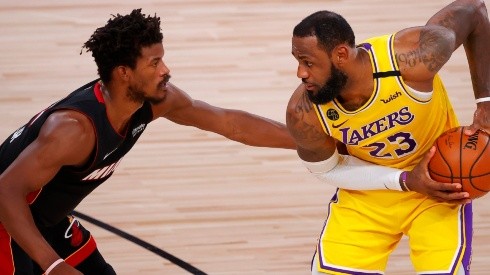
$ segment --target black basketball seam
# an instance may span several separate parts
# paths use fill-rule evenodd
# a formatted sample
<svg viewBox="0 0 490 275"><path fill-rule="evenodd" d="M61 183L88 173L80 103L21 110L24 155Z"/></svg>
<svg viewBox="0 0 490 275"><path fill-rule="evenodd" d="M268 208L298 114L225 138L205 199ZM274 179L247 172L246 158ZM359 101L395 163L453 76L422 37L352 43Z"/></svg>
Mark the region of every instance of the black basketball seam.
<svg viewBox="0 0 490 275"><path fill-rule="evenodd" d="M439 154L446 165L447 168L449 169L450 173L451 176L449 177L451 180L452 183L453 181L453 173L452 168L449 164L446 158L445 158L442 150L440 150L439 145L439 139L437 139L435 143L435 145L438 152L439 150ZM443 176L437 173L428 167L430 172L433 174L446 178L447 178L447 176Z"/></svg>
<svg viewBox="0 0 490 275"><path fill-rule="evenodd" d="M462 143L463 139L464 132L463 134L463 129L461 126L458 130L460 131L460 135L459 150L459 155L460 153L459 160L460 160L459 163L460 169L459 174L459 178L461 185L463 182L462 174L463 172L463 141Z"/></svg>
<svg viewBox="0 0 490 275"><path fill-rule="evenodd" d="M482 175L474 176L473 178L472 173L472 171L475 165L485 152L486 151L484 148L472 164L469 171L469 182L470 184L473 188L482 192L489 192L490 190L485 190L478 187L473 184L472 179L490 174L490 172ZM487 147L490 141L490 138L487 138L487 141L485 145L485 149Z"/></svg>
<svg viewBox="0 0 490 275"><path fill-rule="evenodd" d="M466 180L464 179L477 178L486 176L490 174L490 172L488 173L487 173L475 176L461 176L461 179ZM451 178L451 177L446 175L440 174L436 172L430 172L434 175L438 176L442 178Z"/></svg>
<svg viewBox="0 0 490 275"><path fill-rule="evenodd" d="M478 187L473 183L473 180L490 175L490 171L482 174L476 175L471 174L479 160L481 160L485 154L486 150L490 143L490 137L487 138L484 148L477 156L471 164L469 168L468 174L466 177L463 173L463 167L466 162L463 159L463 150L464 146L463 142L464 132L464 127L457 127L459 128L452 133L459 131L460 136L459 145L459 157L460 161L459 165L460 171L458 175L456 175L449 164L448 160L441 148L440 143L444 144L444 141L437 139L434 145L439 152L439 156L446 167L448 171L442 171L439 173L433 170L429 164L428 169L430 174L441 178L441 181L448 180L448 182L455 182L456 179L458 179L462 185L464 181L467 184L476 191L487 193L490 192L490 190L485 190ZM449 175L445 174L449 171ZM477 196L480 197L481 195Z"/></svg>

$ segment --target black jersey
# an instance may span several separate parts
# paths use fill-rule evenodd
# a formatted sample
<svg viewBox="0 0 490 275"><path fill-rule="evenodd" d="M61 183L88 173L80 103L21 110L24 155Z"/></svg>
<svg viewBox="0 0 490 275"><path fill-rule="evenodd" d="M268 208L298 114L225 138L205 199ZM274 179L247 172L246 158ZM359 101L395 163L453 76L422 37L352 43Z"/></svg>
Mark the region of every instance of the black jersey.
<svg viewBox="0 0 490 275"><path fill-rule="evenodd" d="M35 140L42 126L49 115L58 110L75 110L84 114L91 120L95 131L96 139L96 145L88 163L83 167L64 166L43 188L28 195L27 199L36 222L40 226L48 226L58 223L78 205L81 201L85 197L99 185L110 177L121 159L133 146L152 119L152 113L150 103L146 102L131 118L125 134L121 135L114 130L107 117L105 104L102 95L99 82L95 80L74 91L65 98L55 103L35 116L31 120L8 137L0 147L0 173L4 172L7 168L27 146ZM25 171L29 173L35 173L35 171Z"/></svg>

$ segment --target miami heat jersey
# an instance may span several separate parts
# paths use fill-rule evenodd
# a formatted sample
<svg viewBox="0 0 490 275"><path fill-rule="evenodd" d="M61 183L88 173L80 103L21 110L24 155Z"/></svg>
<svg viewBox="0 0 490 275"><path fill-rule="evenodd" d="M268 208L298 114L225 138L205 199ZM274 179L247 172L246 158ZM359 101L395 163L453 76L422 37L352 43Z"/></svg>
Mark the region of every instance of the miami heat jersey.
<svg viewBox="0 0 490 275"><path fill-rule="evenodd" d="M429 93L417 92L408 87L402 79L394 53L393 42L394 35L387 35L367 40L358 47L368 52L371 60L374 82L374 90L368 101L356 111L348 111L336 100L320 105L316 105L315 109L326 133L344 143L347 147L349 154L376 164L397 168L410 169L418 163L422 157L420 153L429 150L436 138L445 130L457 126L458 122L440 77L436 75L433 82L433 91Z"/></svg>
<svg viewBox="0 0 490 275"><path fill-rule="evenodd" d="M42 189L28 195L27 199L36 222L40 226L50 226L59 222L79 204L81 200L112 175L114 170L122 157L131 149L153 117L150 103L146 102L131 118L125 134L121 135L114 130L106 115L106 108L98 80L95 80L76 90L65 98L37 114L31 120L8 137L0 147L0 174L9 166L24 149L36 139L42 126L50 114L59 110L74 110L85 114L92 122L96 138L96 144L90 160L85 167L79 168L68 166L62 167L52 180L47 183ZM25 171L32 173L36 171Z"/></svg>

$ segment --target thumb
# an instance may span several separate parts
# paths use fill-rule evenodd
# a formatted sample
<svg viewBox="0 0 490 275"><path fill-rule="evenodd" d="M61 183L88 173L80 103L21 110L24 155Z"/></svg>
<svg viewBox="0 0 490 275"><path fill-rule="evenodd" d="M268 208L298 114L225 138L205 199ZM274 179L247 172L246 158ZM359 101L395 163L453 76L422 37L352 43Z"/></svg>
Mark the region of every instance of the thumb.
<svg viewBox="0 0 490 275"><path fill-rule="evenodd" d="M478 128L474 123L469 126L464 127L464 131L463 131L465 135L470 136L474 134L479 128L479 126Z"/></svg>
<svg viewBox="0 0 490 275"><path fill-rule="evenodd" d="M424 156L420 162L427 170L428 164L434 155L436 151L437 150L435 146L432 146L429 150Z"/></svg>

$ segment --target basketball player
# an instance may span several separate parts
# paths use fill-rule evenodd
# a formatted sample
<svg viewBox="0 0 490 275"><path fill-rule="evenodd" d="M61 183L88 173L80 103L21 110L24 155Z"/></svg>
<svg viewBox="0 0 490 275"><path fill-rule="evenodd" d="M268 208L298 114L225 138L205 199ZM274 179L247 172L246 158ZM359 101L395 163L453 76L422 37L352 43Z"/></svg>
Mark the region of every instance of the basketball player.
<svg viewBox="0 0 490 275"><path fill-rule="evenodd" d="M176 123L195 127L220 134L230 139L250 145L257 146L296 149L295 144L285 125L271 120L238 110L223 109L192 98L169 81L170 71L163 61L164 51L159 17L142 15L140 8L127 15L117 15L110 19L106 25L96 30L83 46L94 56L100 78L87 84L40 112L6 139L0 148L0 274L92 274L103 275L116 273L98 251L93 237L70 213L89 193L111 176L121 159L133 146L151 121L162 116Z"/></svg>
<svg viewBox="0 0 490 275"><path fill-rule="evenodd" d="M470 69L477 106L473 123L466 131L469 135L480 127L490 133L490 78L488 46L490 42L490 26L484 2L479 0L458 0L445 7L429 19L426 25L402 30L395 33L369 39L356 46L353 31L343 17L330 11L319 11L305 18L294 28L292 40L292 53L298 62L297 75L302 81L291 97L287 112L287 124L298 145L297 152L310 172L321 180L339 188L328 206L328 213L319 241L312 267L312 274L383 274L390 254L404 234L409 237L411 262L418 274L469 274L472 231L472 205L459 183L443 183L432 181L428 175L427 165L434 152L433 141L445 130L457 126L458 122L438 72L458 47L464 45Z"/></svg>

